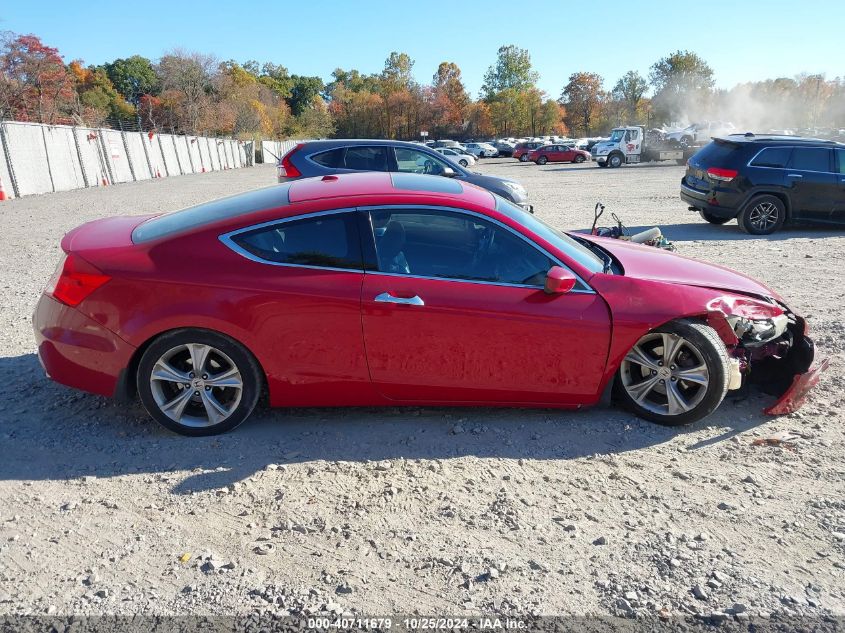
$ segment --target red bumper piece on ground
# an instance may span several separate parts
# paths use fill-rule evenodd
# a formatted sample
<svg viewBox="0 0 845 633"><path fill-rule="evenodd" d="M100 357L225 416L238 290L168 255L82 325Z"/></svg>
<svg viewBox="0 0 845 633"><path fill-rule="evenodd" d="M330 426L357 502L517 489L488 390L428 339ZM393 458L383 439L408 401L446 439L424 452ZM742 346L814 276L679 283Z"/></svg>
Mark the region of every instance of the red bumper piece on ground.
<svg viewBox="0 0 845 633"><path fill-rule="evenodd" d="M791 413L797 411L803 404L810 390L819 382L820 374L828 368L830 359L826 358L821 361L817 367L804 373L795 376L791 385L777 401L774 405L764 410L764 413L771 415L779 415Z"/></svg>

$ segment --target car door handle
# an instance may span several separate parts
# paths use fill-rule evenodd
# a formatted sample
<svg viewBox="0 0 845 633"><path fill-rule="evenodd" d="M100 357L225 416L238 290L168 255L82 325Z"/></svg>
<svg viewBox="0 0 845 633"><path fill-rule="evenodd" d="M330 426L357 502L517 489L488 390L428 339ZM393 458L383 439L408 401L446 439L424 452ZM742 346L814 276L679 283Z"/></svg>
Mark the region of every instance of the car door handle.
<svg viewBox="0 0 845 633"><path fill-rule="evenodd" d="M415 296L407 298L403 297L396 297L388 292L384 292L376 296L374 300L376 302L399 304L417 306L425 306L424 301L419 296Z"/></svg>
<svg viewBox="0 0 845 633"><path fill-rule="evenodd" d="M794 178L802 178L804 177L800 174L787 174L787 177Z"/></svg>

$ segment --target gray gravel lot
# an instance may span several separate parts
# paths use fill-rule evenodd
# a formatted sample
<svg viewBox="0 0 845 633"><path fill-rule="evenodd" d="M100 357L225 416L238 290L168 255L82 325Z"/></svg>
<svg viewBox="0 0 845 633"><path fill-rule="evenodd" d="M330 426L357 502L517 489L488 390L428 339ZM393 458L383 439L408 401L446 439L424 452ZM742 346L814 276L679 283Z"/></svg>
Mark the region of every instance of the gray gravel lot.
<svg viewBox="0 0 845 633"><path fill-rule="evenodd" d="M682 430L657 427L612 408L577 413L535 410L382 409L262 411L232 434L191 440L172 435L147 418L139 406L127 407L61 387L46 380L35 356L29 316L57 261L61 234L84 221L114 214L164 211L272 183L275 170L259 167L0 202L0 398L0 614L271 613L582 614L743 617L747 614L845 615L845 466L843 462L845 230L787 230L765 239L743 235L735 225L712 227L687 210L677 196L682 167L652 164L609 171L590 165L535 165L500 159L483 161L478 170L524 182L541 217L564 229L589 228L594 202L601 200L633 229L659 224L683 254L730 266L775 286L810 323L821 354L833 357L830 371L800 413L771 419L760 412L771 399L755 394L740 402L729 398L711 418ZM783 430L799 437L779 447L753 443Z"/></svg>

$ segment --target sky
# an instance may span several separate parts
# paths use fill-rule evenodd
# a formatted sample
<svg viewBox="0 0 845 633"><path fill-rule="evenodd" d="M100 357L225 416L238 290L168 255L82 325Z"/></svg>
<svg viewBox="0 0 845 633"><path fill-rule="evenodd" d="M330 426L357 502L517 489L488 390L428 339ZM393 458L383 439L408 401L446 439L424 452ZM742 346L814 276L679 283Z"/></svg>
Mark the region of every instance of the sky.
<svg viewBox="0 0 845 633"><path fill-rule="evenodd" d="M357 69L365 74L380 72L390 51L407 52L415 62L414 75L417 81L428 84L441 61L457 62L471 96L477 97L486 69L495 62L498 47L512 43L529 51L535 69L540 73L539 87L557 98L571 73L582 71L601 74L608 89L628 70L637 70L646 77L653 62L679 49L695 51L714 68L717 87L729 88L740 82L795 75L802 72L823 73L829 78L845 75L840 46L845 15L843 0L723 0L627 2L623 0L585 1L454 0L450 1L319 0L315 2L278 0L226 2L214 1L151 0L129 4L100 0L5 0L0 6L0 30L39 35L44 43L58 48L66 62L80 58L87 64L99 64L136 53L154 60L173 47L213 54L221 60L272 62L286 66L292 74L317 75L328 81L334 68Z"/></svg>

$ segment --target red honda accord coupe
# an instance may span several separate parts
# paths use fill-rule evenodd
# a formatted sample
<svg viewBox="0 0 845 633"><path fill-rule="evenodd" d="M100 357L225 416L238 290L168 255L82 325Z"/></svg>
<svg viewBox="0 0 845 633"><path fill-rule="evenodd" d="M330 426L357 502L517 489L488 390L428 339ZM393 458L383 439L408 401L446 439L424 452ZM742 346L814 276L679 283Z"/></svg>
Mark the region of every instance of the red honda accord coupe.
<svg viewBox="0 0 845 633"><path fill-rule="evenodd" d="M91 222L68 233L61 242L65 255L39 302L33 320L39 356L49 376L60 383L104 396L139 397L151 416L171 430L188 435L208 435L230 430L245 420L265 393L271 406L475 405L576 408L597 403L613 389L620 402L644 418L670 425L688 423L709 414L747 376L761 374L784 395L780 411L795 408L818 377L808 370L814 355L802 318L792 313L774 291L742 274L644 246L559 231L488 191L447 178L401 173L358 173L299 180L157 216L114 217Z"/></svg>

